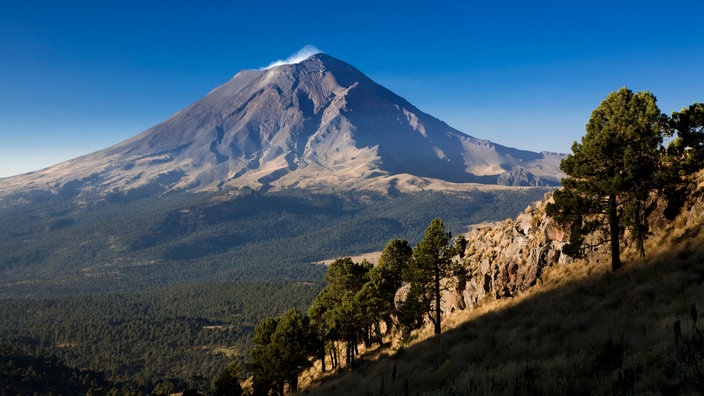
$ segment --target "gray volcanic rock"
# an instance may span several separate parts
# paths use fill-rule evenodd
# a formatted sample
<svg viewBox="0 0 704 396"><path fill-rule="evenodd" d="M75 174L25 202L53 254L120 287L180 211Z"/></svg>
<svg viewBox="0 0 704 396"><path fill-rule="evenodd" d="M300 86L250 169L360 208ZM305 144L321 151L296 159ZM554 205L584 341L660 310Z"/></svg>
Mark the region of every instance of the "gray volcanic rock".
<svg viewBox="0 0 704 396"><path fill-rule="evenodd" d="M139 196L172 191L224 191L244 187L260 190L298 188L323 189L372 189L386 191L460 188L459 183L522 185L557 185L562 175L558 168L562 155L516 150L466 135L418 109L402 98L374 82L350 65L324 54L317 54L297 64L279 66L264 70L245 70L201 99L145 132L112 147L35 172L0 180L0 195L29 190L46 190L57 194L95 196L118 193Z"/></svg>

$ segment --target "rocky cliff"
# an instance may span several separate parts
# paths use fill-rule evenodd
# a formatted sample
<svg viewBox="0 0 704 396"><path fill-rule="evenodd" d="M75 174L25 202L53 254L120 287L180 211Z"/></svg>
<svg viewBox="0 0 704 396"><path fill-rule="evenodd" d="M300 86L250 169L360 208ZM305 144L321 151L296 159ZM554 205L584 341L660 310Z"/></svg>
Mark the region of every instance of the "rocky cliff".
<svg viewBox="0 0 704 396"><path fill-rule="evenodd" d="M465 251L464 264L467 271L467 282L458 299L458 308L473 307L486 298L498 299L517 295L540 282L543 268L551 265L571 263L572 259L560 252L567 240L567 233L564 227L558 224L546 215L545 208L551 195L529 207L515 219L508 219L502 222L478 225L474 227L467 237L469 242Z"/></svg>
<svg viewBox="0 0 704 396"><path fill-rule="evenodd" d="M467 282L463 285L455 281L447 283L457 286L448 287L443 298L443 312L448 313L458 309L474 308L486 301L514 297L543 282L546 269L555 266L581 265L585 262L602 263L606 266L610 259L608 246L592 249L584 260L576 260L562 253L562 248L569 240L569 229L546 215L546 206L552 199L552 193L547 193L545 198L528 207L518 217L498 222L475 225L466 236L468 241L463 261L467 274ZM657 254L665 246L672 246L688 235L698 234L704 222L704 171L692 178L686 199L678 216L669 221L665 213L672 209L662 197L653 197L652 211L649 216L650 235L646 243L646 254ZM637 256L634 247L622 244L622 258L629 260ZM598 235L591 235L587 242L596 243Z"/></svg>

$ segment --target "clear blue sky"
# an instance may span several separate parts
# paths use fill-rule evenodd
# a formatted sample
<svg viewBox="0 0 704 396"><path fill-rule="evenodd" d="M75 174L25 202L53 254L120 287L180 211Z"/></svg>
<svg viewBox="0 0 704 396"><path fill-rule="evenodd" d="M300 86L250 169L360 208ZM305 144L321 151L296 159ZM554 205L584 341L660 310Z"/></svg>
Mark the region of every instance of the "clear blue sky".
<svg viewBox="0 0 704 396"><path fill-rule="evenodd" d="M572 142L581 138L590 113L609 92L623 87L654 92L662 111L668 114L696 101L704 103L704 1L693 1L457 1L253 1L24 1L7 2L0 9L0 177L34 170L115 144L153 126L223 83L242 69L259 68L311 44L350 64L422 109L473 136L522 149L569 152Z"/></svg>

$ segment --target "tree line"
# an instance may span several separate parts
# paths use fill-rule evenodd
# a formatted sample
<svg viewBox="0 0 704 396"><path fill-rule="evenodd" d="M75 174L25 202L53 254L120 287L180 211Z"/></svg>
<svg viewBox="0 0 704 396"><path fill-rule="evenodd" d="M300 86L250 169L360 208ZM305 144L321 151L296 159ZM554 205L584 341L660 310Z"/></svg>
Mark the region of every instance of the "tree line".
<svg viewBox="0 0 704 396"><path fill-rule="evenodd" d="M462 267L458 259L463 253L467 241L461 236L454 238L446 229L441 219L435 218L425 231L423 238L413 249L406 240L392 239L386 245L376 266L365 260L357 264L349 257L336 259L329 267L324 277L328 284L317 296L305 315L294 308L277 317L263 319L255 330L254 344L245 367L253 376L253 391L255 395L284 394L285 389L298 390L298 376L306 369L312 366L312 359L321 361L323 372L327 370L326 357L334 369L345 367L353 369L360 344L370 347L374 343L382 344L382 337L396 328L406 338L412 329L420 328L426 318L434 325L436 334L441 333L441 289L452 286L447 280L462 278ZM396 301L398 292L406 284L407 292L401 302ZM230 375L228 384L233 384L237 378Z"/></svg>
<svg viewBox="0 0 704 396"><path fill-rule="evenodd" d="M295 284L285 287L284 307L270 303L278 286L253 283L199 285L194 291L184 285L142 295L86 296L67 298L0 300L0 310L8 320L0 324L0 341L20 346L25 353L54 355L73 366L102 371L138 392L162 393L184 387L204 389L212 384L215 394L238 394L244 370L253 375L255 394L280 393L298 387L298 375L317 359L332 366L323 369L354 368L359 345L381 342L381 337L396 329L404 338L426 321L432 324L437 334L441 331L440 292L443 287L461 288L465 275L458 261L466 243L461 237L453 238L439 219L434 219L415 248L407 240L395 239L388 242L377 265L340 258L326 269L327 286ZM666 197L670 208L665 213L677 214L690 189L693 174L704 167L704 103L695 103L668 117L659 111L653 94L622 89L609 95L591 115L586 134L560 166L567 176L548 209L549 214L570 227L570 240L563 252L577 257L595 246L610 246L613 270L620 266L620 250L625 239L645 253L643 243L649 232L648 216L654 208L656 197ZM192 345L238 346L241 351L251 350L247 358L226 366L227 358ZM483 209L494 199L510 201L513 196L490 195L481 199ZM300 307L261 321L249 338L256 321L291 306ZM12 226L2 232L26 234L36 231ZM72 230L76 225L61 222L59 231ZM445 196L432 196L425 204L438 203ZM382 209L397 210L398 201ZM4 270L19 263L2 262ZM20 215L9 223L22 224ZM224 300L220 297L234 293L238 295ZM340 238L351 231L340 229ZM416 212L415 205L402 212ZM54 205L48 205L46 210L53 213ZM200 375L184 379L195 371ZM457 203L444 208L455 210Z"/></svg>

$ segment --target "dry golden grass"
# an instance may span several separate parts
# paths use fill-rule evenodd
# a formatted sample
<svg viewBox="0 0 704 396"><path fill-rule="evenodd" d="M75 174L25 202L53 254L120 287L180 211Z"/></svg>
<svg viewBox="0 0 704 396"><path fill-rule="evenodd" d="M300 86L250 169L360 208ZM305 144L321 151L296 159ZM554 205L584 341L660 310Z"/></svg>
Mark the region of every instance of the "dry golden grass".
<svg viewBox="0 0 704 396"><path fill-rule="evenodd" d="M610 272L608 259L552 267L546 270L541 285L516 298L489 302L477 309L455 313L445 319L445 333L438 337L432 337L432 329L422 329L412 343L397 349L393 347L375 361L363 362L352 372L346 371L314 382L303 394L370 395L543 394L547 395L638 394L703 394L704 378L698 378L682 359L682 345L675 342L674 322L679 322L685 338L696 331L690 312L693 305L704 312L704 233L700 231L704 220L703 206L699 204L688 208L665 230L647 242L647 258L640 258L633 249L627 249L623 254L624 267L616 273Z"/></svg>

